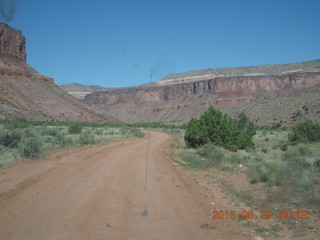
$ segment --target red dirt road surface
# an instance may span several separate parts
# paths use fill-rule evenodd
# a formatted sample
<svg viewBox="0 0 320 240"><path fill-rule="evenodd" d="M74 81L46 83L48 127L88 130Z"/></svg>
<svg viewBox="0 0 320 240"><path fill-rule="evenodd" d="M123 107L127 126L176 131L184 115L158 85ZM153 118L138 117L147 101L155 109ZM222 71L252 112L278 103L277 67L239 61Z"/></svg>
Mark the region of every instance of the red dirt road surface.
<svg viewBox="0 0 320 240"><path fill-rule="evenodd" d="M246 239L239 230L238 226L232 221L224 222L213 222L209 204L193 180L178 166L173 166L166 153L170 151L171 139L168 134L157 132L146 132L146 137L142 139L133 139L97 146L56 152L50 155L47 160L27 161L0 171L0 240L83 240L108 239L112 240L139 239L167 240L206 239Z"/></svg>

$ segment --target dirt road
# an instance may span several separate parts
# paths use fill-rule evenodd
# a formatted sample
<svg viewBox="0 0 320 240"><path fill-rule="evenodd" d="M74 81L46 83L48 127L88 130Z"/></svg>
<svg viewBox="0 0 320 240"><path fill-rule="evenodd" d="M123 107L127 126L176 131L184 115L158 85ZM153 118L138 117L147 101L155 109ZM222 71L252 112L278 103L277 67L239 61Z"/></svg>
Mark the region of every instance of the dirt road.
<svg viewBox="0 0 320 240"><path fill-rule="evenodd" d="M180 168L172 165L166 154L171 143L170 136L164 133L152 132L147 132L147 137L143 139L134 139L92 147L57 152L50 155L48 160L24 162L0 171L0 239L9 240L13 239L20 240L27 239L38 240L61 240L130 239L157 239L161 240L180 239L242 239L231 225L214 225L215 229L211 229L210 209L205 198L201 194L196 184L185 176Z"/></svg>

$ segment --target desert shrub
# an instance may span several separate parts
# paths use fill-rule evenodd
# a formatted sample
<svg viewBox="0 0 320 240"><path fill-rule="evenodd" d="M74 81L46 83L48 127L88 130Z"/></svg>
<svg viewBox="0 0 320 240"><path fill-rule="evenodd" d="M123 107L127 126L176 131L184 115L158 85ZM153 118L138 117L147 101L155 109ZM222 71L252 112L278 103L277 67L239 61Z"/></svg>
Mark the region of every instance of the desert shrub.
<svg viewBox="0 0 320 240"><path fill-rule="evenodd" d="M54 136L53 137L59 134L60 130L57 128L55 128L45 127L42 132L42 135L50 136Z"/></svg>
<svg viewBox="0 0 320 240"><path fill-rule="evenodd" d="M100 136L104 134L104 129L99 128L95 130L95 134L96 136Z"/></svg>
<svg viewBox="0 0 320 240"><path fill-rule="evenodd" d="M36 129L32 128L26 128L21 130L23 136L28 137L39 137L37 133Z"/></svg>
<svg viewBox="0 0 320 240"><path fill-rule="evenodd" d="M22 137L22 132L17 129L12 130L3 129L0 133L0 144L7 147L13 148L17 148L20 141Z"/></svg>
<svg viewBox="0 0 320 240"><path fill-rule="evenodd" d="M82 126L79 124L71 124L68 129L68 132L71 134L80 134L82 130Z"/></svg>
<svg viewBox="0 0 320 240"><path fill-rule="evenodd" d="M279 129L281 127L281 123L272 123L271 129L276 130L274 129Z"/></svg>
<svg viewBox="0 0 320 240"><path fill-rule="evenodd" d="M85 132L81 134L79 138L79 142L81 145L85 145L94 144L95 142L94 135L87 131L85 131Z"/></svg>
<svg viewBox="0 0 320 240"><path fill-rule="evenodd" d="M15 149L11 151L7 151L5 152L0 154L0 169L6 166L10 165L15 164L18 159L22 157L20 156L19 152Z"/></svg>
<svg viewBox="0 0 320 240"><path fill-rule="evenodd" d="M292 142L319 142L320 140L320 123L315 122L311 121L305 121L307 122L302 122L295 125L292 129L288 136L289 141Z"/></svg>
<svg viewBox="0 0 320 240"><path fill-rule="evenodd" d="M215 109L211 106L210 108L201 115L199 119L191 119L188 124L184 139L188 147L196 148L205 144L210 143L214 145L221 146L227 149L234 151L238 149L244 149L247 147L254 145L252 139L256 132L253 123L249 119L244 113L239 114L234 120L229 116L227 114L223 114L219 111Z"/></svg>
<svg viewBox="0 0 320 240"><path fill-rule="evenodd" d="M280 150L285 151L289 150L288 149L288 145L284 143L283 142L280 146Z"/></svg>
<svg viewBox="0 0 320 240"><path fill-rule="evenodd" d="M54 137L54 140L55 144L60 145L68 145L72 143L72 139L71 139L60 133L58 134Z"/></svg>
<svg viewBox="0 0 320 240"><path fill-rule="evenodd" d="M270 186L278 186L283 184L285 180L286 166L286 164L282 162L270 161L265 160L267 161L262 161L256 164L250 165L251 182L255 183L256 182L265 182Z"/></svg>
<svg viewBox="0 0 320 240"><path fill-rule="evenodd" d="M318 178L319 180L319 175L318 156L305 145L301 145L294 148L289 151L287 151L283 154L282 161L285 165L285 179L283 185L288 189L289 193L293 199L298 202L315 202L319 203L320 200L317 188Z"/></svg>
<svg viewBox="0 0 320 240"><path fill-rule="evenodd" d="M37 158L41 156L42 152L42 142L36 137L24 137L19 144L19 151L20 149L21 156L28 158Z"/></svg>
<svg viewBox="0 0 320 240"><path fill-rule="evenodd" d="M22 119L17 119L11 120L6 123L6 127L10 129L27 128L32 124L25 119L21 118Z"/></svg>
<svg viewBox="0 0 320 240"><path fill-rule="evenodd" d="M124 127L120 129L120 134L125 136L138 137L144 137L144 133L138 129L136 128L128 127Z"/></svg>
<svg viewBox="0 0 320 240"><path fill-rule="evenodd" d="M191 169L200 169L206 167L207 162L205 161L200 160L194 152L188 151L181 151L179 155L184 162L189 163L185 166Z"/></svg>
<svg viewBox="0 0 320 240"><path fill-rule="evenodd" d="M296 170L303 169L309 167L313 165L314 158L313 154L310 150L310 149L305 146L301 146L293 150L285 152L282 158L283 161L286 161L291 169L298 169Z"/></svg>
<svg viewBox="0 0 320 240"><path fill-rule="evenodd" d="M221 148L210 143L208 143L202 146L197 149L197 153L201 156L208 158L215 161L221 161L224 157L224 152Z"/></svg>
<svg viewBox="0 0 320 240"><path fill-rule="evenodd" d="M306 145L302 145L298 147L298 150L302 157L303 156L312 156L313 154L313 153Z"/></svg>
<svg viewBox="0 0 320 240"><path fill-rule="evenodd" d="M143 137L145 136L143 132L136 128L130 128L128 132L130 136L137 137Z"/></svg>

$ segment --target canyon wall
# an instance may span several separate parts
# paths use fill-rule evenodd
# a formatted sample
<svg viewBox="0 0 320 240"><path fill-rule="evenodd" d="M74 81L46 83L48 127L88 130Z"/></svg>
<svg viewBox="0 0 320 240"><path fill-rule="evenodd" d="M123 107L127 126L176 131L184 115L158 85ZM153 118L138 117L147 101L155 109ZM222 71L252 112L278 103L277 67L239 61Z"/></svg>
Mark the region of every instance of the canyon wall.
<svg viewBox="0 0 320 240"><path fill-rule="evenodd" d="M187 121L192 117L198 116L207 108L211 105L220 109L232 107L273 97L288 93L293 90L301 92L307 92L317 86L320 86L320 68L318 66L305 70L301 70L288 74L265 76L241 76L215 77L207 80L208 75L197 76L197 81L183 81L191 76L185 76L184 79L174 82L166 83L168 78L161 82L154 83L154 86L144 86L140 87L119 89L89 94L85 98L85 102L107 113L119 121L128 123L145 122L164 122Z"/></svg>

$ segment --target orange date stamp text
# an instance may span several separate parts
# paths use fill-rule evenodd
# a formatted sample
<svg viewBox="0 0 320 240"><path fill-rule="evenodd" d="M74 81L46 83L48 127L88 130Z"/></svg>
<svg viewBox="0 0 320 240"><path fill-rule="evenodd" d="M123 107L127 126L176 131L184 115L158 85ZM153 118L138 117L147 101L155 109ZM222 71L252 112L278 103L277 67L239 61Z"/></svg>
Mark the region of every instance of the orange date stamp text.
<svg viewBox="0 0 320 240"><path fill-rule="evenodd" d="M240 212L234 211L213 210L212 213L213 214L212 219L270 219L273 217L275 217L279 219L286 219L293 218L297 220L303 219L307 219L307 218L309 214L306 210L286 211L288 210L280 211L273 211L269 210L263 211L265 210L257 211L249 210Z"/></svg>

